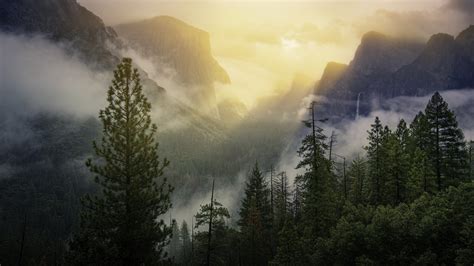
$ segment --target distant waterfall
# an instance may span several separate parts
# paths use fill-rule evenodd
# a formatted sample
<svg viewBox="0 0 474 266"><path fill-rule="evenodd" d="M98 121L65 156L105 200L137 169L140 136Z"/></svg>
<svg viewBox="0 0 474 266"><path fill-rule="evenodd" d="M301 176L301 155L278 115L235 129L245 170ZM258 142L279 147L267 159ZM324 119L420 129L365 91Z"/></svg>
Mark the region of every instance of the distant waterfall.
<svg viewBox="0 0 474 266"><path fill-rule="evenodd" d="M362 93L363 92L359 92L357 98L356 113L356 118L354 119L358 120L359 118L359 113L360 101L360 97Z"/></svg>

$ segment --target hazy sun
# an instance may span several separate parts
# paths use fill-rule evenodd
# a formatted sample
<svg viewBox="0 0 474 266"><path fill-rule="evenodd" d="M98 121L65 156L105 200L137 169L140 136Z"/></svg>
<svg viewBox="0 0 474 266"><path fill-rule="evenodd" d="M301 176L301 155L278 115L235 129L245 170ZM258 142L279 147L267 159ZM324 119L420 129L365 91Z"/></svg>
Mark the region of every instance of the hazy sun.
<svg viewBox="0 0 474 266"><path fill-rule="evenodd" d="M281 43L282 47L286 50L291 50L299 47L300 45L300 44L297 40L293 39L289 39L289 38L282 37L281 39Z"/></svg>

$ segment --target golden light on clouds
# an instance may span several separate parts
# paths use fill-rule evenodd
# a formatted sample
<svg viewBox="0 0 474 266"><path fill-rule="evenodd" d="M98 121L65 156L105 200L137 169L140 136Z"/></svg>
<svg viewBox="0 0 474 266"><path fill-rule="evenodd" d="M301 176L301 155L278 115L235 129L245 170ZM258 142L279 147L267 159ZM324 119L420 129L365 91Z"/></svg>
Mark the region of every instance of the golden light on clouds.
<svg viewBox="0 0 474 266"><path fill-rule="evenodd" d="M218 97L238 97L248 105L253 104L258 97L280 91L282 84L290 84L295 73L302 73L317 80L322 73L327 62L333 61L348 64L352 58L362 35L367 31L374 30L391 35L406 35L424 40L434 33L443 32L454 34L466 26L465 18L447 7L447 2L458 0L410 1L389 0L335 1L233 1L222 0L206 1L110 0L79 0L79 2L99 15L109 25L139 20L161 15L173 16L210 33L213 54L229 73L233 82L226 90L222 85L218 91Z"/></svg>

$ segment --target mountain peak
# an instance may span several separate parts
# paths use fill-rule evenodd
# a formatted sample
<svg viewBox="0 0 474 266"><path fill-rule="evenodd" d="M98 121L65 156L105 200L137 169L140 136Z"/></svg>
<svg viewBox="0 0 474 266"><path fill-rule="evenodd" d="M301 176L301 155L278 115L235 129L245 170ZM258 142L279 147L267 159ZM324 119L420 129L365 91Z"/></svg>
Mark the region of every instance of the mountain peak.
<svg viewBox="0 0 474 266"><path fill-rule="evenodd" d="M177 72L179 80L185 84L204 85L208 85L216 81L224 83L229 83L230 79L228 75L212 56L209 34L205 31L192 26L178 19L168 16L158 16L153 18L133 23L118 25L116 28L120 35L129 41L132 46L146 55L152 57L160 63L168 66L174 68Z"/></svg>
<svg viewBox="0 0 474 266"><path fill-rule="evenodd" d="M474 25L470 25L469 27L464 30L457 36L455 40L462 46L466 54L470 57L471 61L473 61L474 63Z"/></svg>
<svg viewBox="0 0 474 266"><path fill-rule="evenodd" d="M79 4L74 0L43 0L39 1L31 0L17 0L13 1L0 1L0 29L9 32L17 34L41 34L51 40L70 43L75 50L78 51L84 61L93 61L94 65L105 68L110 68L119 62L118 58L111 54L107 47L107 43L112 43L118 46L120 45L116 33L110 28L106 27L100 18Z"/></svg>
<svg viewBox="0 0 474 266"><path fill-rule="evenodd" d="M334 62L328 62L323 72L323 74L317 88L317 92L320 93L329 90L340 78L345 72L348 66L345 64Z"/></svg>
<svg viewBox="0 0 474 266"><path fill-rule="evenodd" d="M361 40L362 44L363 42L374 41L387 40L389 37L386 35L382 33L375 31L368 31L370 32L366 32L362 37Z"/></svg>
<svg viewBox="0 0 474 266"><path fill-rule="evenodd" d="M447 46L452 46L455 42L454 37L451 35L444 33L439 33L431 36L427 43L427 47L431 47L437 49L444 48Z"/></svg>
<svg viewBox="0 0 474 266"><path fill-rule="evenodd" d="M381 33L373 31L370 31L363 35L361 42L357 49L353 60L350 65L351 69L355 72L365 76L384 74L396 71L398 69L402 66L409 63L414 59L421 49L421 45L413 41L390 37Z"/></svg>

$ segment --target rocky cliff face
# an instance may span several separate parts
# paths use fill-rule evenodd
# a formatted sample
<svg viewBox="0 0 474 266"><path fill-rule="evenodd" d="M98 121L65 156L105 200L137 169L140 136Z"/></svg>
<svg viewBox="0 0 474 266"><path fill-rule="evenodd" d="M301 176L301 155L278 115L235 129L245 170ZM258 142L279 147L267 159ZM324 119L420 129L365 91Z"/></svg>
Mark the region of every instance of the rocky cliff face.
<svg viewBox="0 0 474 266"><path fill-rule="evenodd" d="M209 35L208 33L169 16L161 16L135 23L120 25L116 27L117 32L123 37L130 42L132 46L145 55L154 59L159 63L163 64L176 70L179 80L186 84L197 85L209 85L216 81L224 83L229 83L230 79L225 71L212 56Z"/></svg>
<svg viewBox="0 0 474 266"><path fill-rule="evenodd" d="M469 28L460 33L456 39L452 36L445 34L434 34L425 45L407 40L391 38L379 33L371 32L364 35L352 61L339 77L335 81L333 66L328 65L328 71L324 72L318 87L316 93L329 98L330 106L324 106L320 109L328 115L345 116L354 116L357 98L361 95L360 110L361 114L368 113L371 109L371 105L375 102L380 102L398 96L420 96L432 93L439 90L460 89L474 86L474 64L472 59L474 27L470 26Z"/></svg>
<svg viewBox="0 0 474 266"><path fill-rule="evenodd" d="M420 96L443 90L458 89L474 86L474 64L466 50L461 43L455 40L453 36L440 33L432 36L419 56L411 63L401 68L386 78L374 83L371 89L378 92L380 97L394 97L402 95L413 96Z"/></svg>
<svg viewBox="0 0 474 266"><path fill-rule="evenodd" d="M315 88L316 88L316 93L320 94L324 94L328 92L342 76L346 71L348 66L346 64L342 64L334 62L329 62L326 66L324 70L323 74L318 84Z"/></svg>
<svg viewBox="0 0 474 266"><path fill-rule="evenodd" d="M470 59L474 62L474 25L470 25L470 26L459 34L455 39L457 43L459 43L464 50L467 55L469 55Z"/></svg>
<svg viewBox="0 0 474 266"><path fill-rule="evenodd" d="M226 72L213 57L211 51L210 38L208 33L169 16L161 16L135 23L120 25L115 28L120 36L124 38L130 46L147 58L152 60L160 75L165 76L169 76L169 68L174 75L171 76L174 81L182 85L187 90L178 92L188 102L193 106L215 117L219 117L214 88L214 82L230 83L230 78Z"/></svg>
<svg viewBox="0 0 474 266"><path fill-rule="evenodd" d="M119 62L119 58L110 51L106 46L110 44L117 46L121 45L113 28L106 27L101 19L77 3L76 0L23 0L7 1L0 1L0 30L11 33L22 34L40 34L53 41L65 43L67 48L72 52L77 53L81 58L92 66L100 68L111 68Z"/></svg>

